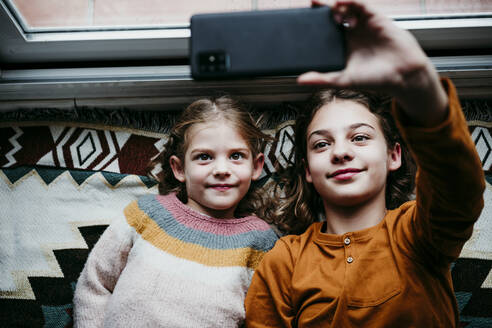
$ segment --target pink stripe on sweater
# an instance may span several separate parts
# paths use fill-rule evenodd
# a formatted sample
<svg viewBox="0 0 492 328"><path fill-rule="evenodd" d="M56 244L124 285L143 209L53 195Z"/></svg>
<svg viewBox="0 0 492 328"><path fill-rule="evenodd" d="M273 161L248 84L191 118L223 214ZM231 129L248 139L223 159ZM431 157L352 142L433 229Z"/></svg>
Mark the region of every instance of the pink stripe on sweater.
<svg viewBox="0 0 492 328"><path fill-rule="evenodd" d="M196 211L184 204L177 198L175 194L171 194L167 195L156 195L157 199L173 216L176 220L178 222L189 228L218 235L234 235L251 231L266 231L270 229L269 225L264 221L254 216L250 216L242 218L226 219L218 219L204 215Z"/></svg>

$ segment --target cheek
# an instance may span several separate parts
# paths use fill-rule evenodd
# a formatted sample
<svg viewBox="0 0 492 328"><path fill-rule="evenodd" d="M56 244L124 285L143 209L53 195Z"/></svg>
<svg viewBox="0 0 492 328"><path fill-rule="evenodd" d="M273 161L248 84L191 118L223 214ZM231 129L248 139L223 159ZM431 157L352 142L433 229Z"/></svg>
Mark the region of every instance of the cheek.
<svg viewBox="0 0 492 328"><path fill-rule="evenodd" d="M187 183L199 183L206 178L206 166L198 165L191 165L187 166L188 170L184 170L187 178Z"/></svg>
<svg viewBox="0 0 492 328"><path fill-rule="evenodd" d="M308 153L307 160L307 167L311 175L317 175L325 172L327 167L326 160L324 160L318 156L310 156Z"/></svg>
<svg viewBox="0 0 492 328"><path fill-rule="evenodd" d="M377 169L372 171L380 178L382 179L386 177L389 172L389 160L388 153L384 151L380 151L378 152L374 152L367 156L371 156L368 159L373 167Z"/></svg>
<svg viewBox="0 0 492 328"><path fill-rule="evenodd" d="M239 169L238 168L237 174L240 179L245 182L251 182L251 178L252 180L254 170L252 165L249 165L242 167Z"/></svg>

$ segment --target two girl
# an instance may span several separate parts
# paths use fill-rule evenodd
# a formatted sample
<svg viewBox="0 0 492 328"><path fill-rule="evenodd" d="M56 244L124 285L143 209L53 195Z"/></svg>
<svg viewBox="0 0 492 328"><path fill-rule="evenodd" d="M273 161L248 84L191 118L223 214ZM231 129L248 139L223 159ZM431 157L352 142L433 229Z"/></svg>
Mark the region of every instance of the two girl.
<svg viewBox="0 0 492 328"><path fill-rule="evenodd" d="M74 321L76 327L236 327L243 324L245 315L244 300L253 271L265 253L272 248L277 238L266 222L254 216L264 197L252 184L262 173L264 157L261 151L267 136L260 131L249 114L229 98L224 97L214 100L198 100L187 108L172 130L164 151L158 159L163 167L159 187L160 195L147 195L127 206L122 219L116 219L106 230L91 252L77 284L74 299Z"/></svg>
<svg viewBox="0 0 492 328"><path fill-rule="evenodd" d="M340 72L324 73L310 72L299 77L298 82L304 84L317 84L339 88L359 88L384 91L394 97L390 113L381 101L354 92L341 90L320 92L296 121L296 174L280 182L281 201L278 210L284 226L302 234L282 237L265 257L256 271L246 298L246 326L252 327L459 327L458 310L453 290L450 267L468 238L483 206L484 175L453 85L446 79L440 80L432 64L409 33L399 29L387 18L375 13L360 1L338 1L333 7L334 19L345 25L348 45L348 60L346 69ZM403 140L408 145L417 165L416 199L405 202L413 188L408 182L411 172ZM394 118L403 138L399 137L392 118Z"/></svg>
<svg viewBox="0 0 492 328"><path fill-rule="evenodd" d="M373 12L359 1L338 1L333 7L334 18L345 25L348 45L348 61L345 71L324 74L312 72L298 78L300 84L318 84L339 88L359 88L383 91L394 97L390 116L379 101L348 91L322 91L296 122L296 169L300 180L283 180L279 213L285 226L303 234L282 237L258 266L245 301L247 327L434 327L453 327L458 325L458 313L449 267L469 237L483 205L484 176L453 86L449 80L440 80L433 66L410 34L397 28L390 20ZM126 219L112 224L92 251L78 283L74 301L76 325L200 327L224 327L241 325L244 314L242 303L252 272L266 251L272 247L276 238L266 223L251 215L261 199L250 194L250 182L260 176L263 159L260 150L262 136L251 121L232 118L229 103L201 101L191 106L174 129L162 158L165 176L160 189L163 196L146 196L125 209ZM417 163L416 200L405 202L413 188L409 181L411 165L406 157L406 143ZM401 140L392 120L393 116L402 135Z"/></svg>

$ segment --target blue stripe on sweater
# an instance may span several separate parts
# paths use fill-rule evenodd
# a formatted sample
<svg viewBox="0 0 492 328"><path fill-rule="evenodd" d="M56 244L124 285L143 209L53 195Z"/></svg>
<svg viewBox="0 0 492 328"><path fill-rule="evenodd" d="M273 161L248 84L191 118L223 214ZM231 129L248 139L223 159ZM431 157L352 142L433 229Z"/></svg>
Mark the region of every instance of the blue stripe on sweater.
<svg viewBox="0 0 492 328"><path fill-rule="evenodd" d="M277 239L276 234L270 229L266 231L255 230L234 235L220 235L193 229L186 226L177 221L165 207L158 201L154 195L145 195L138 200L138 206L143 211L162 229L168 234L173 237L186 242L197 244L210 249L217 249L222 250L249 247L253 249L266 252L273 247Z"/></svg>

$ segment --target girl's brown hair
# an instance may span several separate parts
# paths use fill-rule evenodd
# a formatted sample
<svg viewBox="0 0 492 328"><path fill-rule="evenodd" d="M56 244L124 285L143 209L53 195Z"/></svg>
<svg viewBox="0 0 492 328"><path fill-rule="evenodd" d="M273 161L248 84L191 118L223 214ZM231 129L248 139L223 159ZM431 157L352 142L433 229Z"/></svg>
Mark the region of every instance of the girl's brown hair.
<svg viewBox="0 0 492 328"><path fill-rule="evenodd" d="M304 110L297 117L295 127L295 165L278 173L280 177L274 189L275 194L279 200L279 205L271 215L283 232L300 234L312 223L319 220L324 214L324 208L321 198L312 185L305 180L305 169L307 154L307 129L314 116L321 107L338 99L354 101L363 105L367 108L377 117L384 135L388 148L392 148L397 143L401 144L402 156L402 163L399 169L388 174L386 185L386 208L391 209L396 208L411 198L415 184L414 180L416 167L412 158L397 128L390 109L390 98L348 90L324 90L316 93L309 99Z"/></svg>
<svg viewBox="0 0 492 328"><path fill-rule="evenodd" d="M187 193L185 184L177 180L174 175L170 165L170 156L176 155L184 164L184 157L189 143L188 136L189 129L196 124L205 123L222 119L228 121L236 127L239 133L247 143L251 151L254 159L262 151L266 142L272 138L265 134L258 128L257 124L251 115L244 106L237 101L227 96L223 96L218 98L204 99L197 100L191 104L183 111L170 131L169 138L166 143L163 150L151 163L148 171L152 172L159 163L162 169L157 175L152 174L159 182L158 188L160 194L166 195L174 191L183 203L187 203ZM247 195L239 202L235 215L241 216L253 214L257 214L257 209L262 206L263 192L256 184L252 183Z"/></svg>

